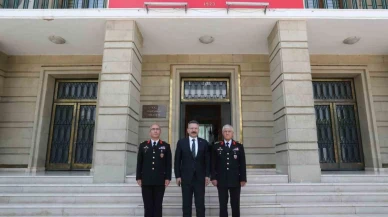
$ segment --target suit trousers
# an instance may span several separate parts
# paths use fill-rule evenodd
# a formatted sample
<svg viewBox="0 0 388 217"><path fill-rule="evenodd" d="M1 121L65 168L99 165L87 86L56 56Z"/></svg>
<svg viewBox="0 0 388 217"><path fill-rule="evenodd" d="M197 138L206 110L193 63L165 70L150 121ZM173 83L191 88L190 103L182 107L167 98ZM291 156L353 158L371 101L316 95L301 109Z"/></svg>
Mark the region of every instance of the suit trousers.
<svg viewBox="0 0 388 217"><path fill-rule="evenodd" d="M188 184L184 184L184 182L181 183L183 183L181 187L182 191L182 195L183 199L182 204L183 213L183 217L192 217L192 199L194 193L196 212L196 216L199 217L205 217L205 201L204 203L205 195L205 178L202 179L204 180L198 180L197 176L194 174L192 181Z"/></svg>
<svg viewBox="0 0 388 217"><path fill-rule="evenodd" d="M165 186L163 185L159 185L157 186L142 186L142 193L144 205L144 217L162 217L162 207L164 194L165 190Z"/></svg>
<svg viewBox="0 0 388 217"><path fill-rule="evenodd" d="M232 211L232 217L240 217L240 200L241 186L239 187L221 187L217 186L218 192L219 202L220 212L219 216L222 217L228 217L228 206L227 208L228 202L228 196L229 198L228 191L230 194L231 205Z"/></svg>

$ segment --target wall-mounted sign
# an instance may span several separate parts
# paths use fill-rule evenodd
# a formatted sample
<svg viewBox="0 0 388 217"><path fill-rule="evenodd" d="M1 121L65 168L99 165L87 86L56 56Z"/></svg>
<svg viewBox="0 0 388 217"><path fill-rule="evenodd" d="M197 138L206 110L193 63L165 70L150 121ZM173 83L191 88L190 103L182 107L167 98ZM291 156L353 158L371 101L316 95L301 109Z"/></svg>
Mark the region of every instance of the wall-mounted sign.
<svg viewBox="0 0 388 217"><path fill-rule="evenodd" d="M190 8L227 8L226 1L238 2L265 2L269 3L268 9L269 8L304 8L304 0L182 0L151 0L153 1L147 0L109 0L109 8L145 8L144 3L147 2L184 2L188 3L187 7Z"/></svg>
<svg viewBox="0 0 388 217"><path fill-rule="evenodd" d="M165 105L143 105L142 108L142 118L166 118L166 113L167 109Z"/></svg>

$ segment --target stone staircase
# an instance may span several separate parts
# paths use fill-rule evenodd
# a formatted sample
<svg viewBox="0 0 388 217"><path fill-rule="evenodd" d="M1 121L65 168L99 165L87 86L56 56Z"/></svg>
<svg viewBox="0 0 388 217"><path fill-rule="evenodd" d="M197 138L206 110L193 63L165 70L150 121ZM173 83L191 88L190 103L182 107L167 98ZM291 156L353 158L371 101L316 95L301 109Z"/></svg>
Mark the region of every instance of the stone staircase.
<svg viewBox="0 0 388 217"><path fill-rule="evenodd" d="M322 183L288 183L287 175L265 174L252 170L248 174L248 185L242 189L241 202L241 217L353 217L357 216L364 217L388 217L388 174L322 174ZM134 176L127 176L126 183L118 184L92 184L93 176L24 176L0 175L0 216L78 216L82 217L95 216L113 216L117 217L130 216L143 216L142 199L140 189L136 184ZM166 191L163 208L164 216L181 216L181 190L174 182ZM218 216L218 202L217 191L215 187L209 185L206 189L206 215L213 217Z"/></svg>

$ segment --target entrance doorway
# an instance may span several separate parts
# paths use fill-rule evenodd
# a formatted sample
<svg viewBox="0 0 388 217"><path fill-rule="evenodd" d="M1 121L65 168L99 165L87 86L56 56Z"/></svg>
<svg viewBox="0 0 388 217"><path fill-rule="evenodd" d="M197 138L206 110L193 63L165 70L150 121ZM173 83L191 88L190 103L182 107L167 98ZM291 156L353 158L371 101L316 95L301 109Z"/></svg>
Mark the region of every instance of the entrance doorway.
<svg viewBox="0 0 388 217"><path fill-rule="evenodd" d="M322 170L360 170L364 169L363 152L361 142L361 136L359 126L359 121L357 109L357 105L354 88L353 80L349 79L336 80L324 79L322 80L314 80L313 83L317 132L320 162Z"/></svg>
<svg viewBox="0 0 388 217"><path fill-rule="evenodd" d="M217 141L222 140L222 126L226 124L230 124L231 117L230 110L230 103L206 104L192 104L182 103L181 112L184 116L184 121L181 128L181 138L188 137L186 129L189 121L194 120L199 121L199 134L198 136L208 141L210 145Z"/></svg>
<svg viewBox="0 0 388 217"><path fill-rule="evenodd" d="M181 117L180 118L180 138L187 137L187 125L189 121L194 120L198 121L200 125L199 128L199 134L198 136L208 141L210 145L217 141L222 139L222 126L226 124L231 124L230 86L229 82L229 78L182 78L180 110Z"/></svg>
<svg viewBox="0 0 388 217"><path fill-rule="evenodd" d="M70 81L68 80L56 81L53 109L50 128L50 132L46 163L46 170L87 170L91 168L92 163L96 107L98 83L96 80L86 80L82 81L78 80Z"/></svg>

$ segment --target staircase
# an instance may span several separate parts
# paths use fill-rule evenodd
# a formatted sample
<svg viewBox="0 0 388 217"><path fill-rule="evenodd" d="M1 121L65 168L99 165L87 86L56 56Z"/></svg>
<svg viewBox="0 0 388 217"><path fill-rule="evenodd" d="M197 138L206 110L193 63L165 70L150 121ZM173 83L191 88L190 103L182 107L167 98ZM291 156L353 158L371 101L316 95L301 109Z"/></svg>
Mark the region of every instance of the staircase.
<svg viewBox="0 0 388 217"><path fill-rule="evenodd" d="M366 173L354 174L322 174L322 183L307 184L303 183L289 183L286 175L267 174L256 170L249 170L248 175L248 185L242 189L241 200L241 217L357 217L388 217L388 174L370 174ZM117 217L130 216L143 216L143 210L141 192L135 181L134 176L127 176L126 183L118 184L92 184L93 176L24 176L0 175L0 216L78 216L82 217L93 216L113 216ZM181 192L179 187L175 185L175 178L166 191L163 208L164 216L182 216L181 205ZM218 217L218 204L217 189L210 185L206 190L206 216Z"/></svg>

